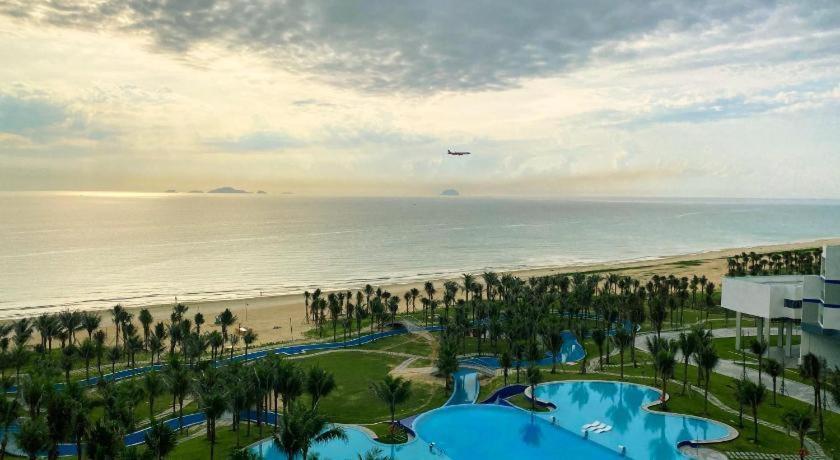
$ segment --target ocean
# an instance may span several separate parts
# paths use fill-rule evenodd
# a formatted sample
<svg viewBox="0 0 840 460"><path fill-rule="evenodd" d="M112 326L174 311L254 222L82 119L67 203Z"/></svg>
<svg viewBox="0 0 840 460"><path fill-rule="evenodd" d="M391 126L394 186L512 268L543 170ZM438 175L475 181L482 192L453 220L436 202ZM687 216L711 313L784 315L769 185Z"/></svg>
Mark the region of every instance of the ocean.
<svg viewBox="0 0 840 460"><path fill-rule="evenodd" d="M663 200L617 200L503 199L452 197L408 198L319 198L288 195L158 194L46 192L40 193L0 193L0 319L70 308L107 308L116 303L132 306L184 301L231 299L300 292L317 287L332 288L432 279L468 272L497 271L646 259L726 248L840 237L840 201Z"/></svg>

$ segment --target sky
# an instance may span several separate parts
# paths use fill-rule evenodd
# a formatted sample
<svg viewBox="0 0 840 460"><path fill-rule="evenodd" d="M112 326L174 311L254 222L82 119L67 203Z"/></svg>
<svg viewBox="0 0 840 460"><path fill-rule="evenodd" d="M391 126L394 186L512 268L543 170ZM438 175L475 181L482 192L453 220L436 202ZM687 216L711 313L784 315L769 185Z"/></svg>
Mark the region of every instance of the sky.
<svg viewBox="0 0 840 460"><path fill-rule="evenodd" d="M205 190L221 186L316 195L435 195L447 187L475 196L623 196L840 198L840 3L835 0L786 2L750 0L674 1L403 1L31 0L0 0L0 190ZM471 156L451 157L445 150L471 150Z"/></svg>

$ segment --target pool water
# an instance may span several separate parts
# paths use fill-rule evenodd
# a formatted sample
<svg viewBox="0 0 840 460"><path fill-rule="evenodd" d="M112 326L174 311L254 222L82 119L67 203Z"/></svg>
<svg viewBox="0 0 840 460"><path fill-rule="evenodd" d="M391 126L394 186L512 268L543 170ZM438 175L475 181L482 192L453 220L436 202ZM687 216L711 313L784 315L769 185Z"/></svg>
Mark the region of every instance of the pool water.
<svg viewBox="0 0 840 460"><path fill-rule="evenodd" d="M684 458L677 448L679 441L699 441L726 438L731 429L723 424L690 416L646 411L643 406L659 400L660 392L652 388L629 383L586 381L570 382L555 382L537 386L535 393L539 400L551 402L558 408L550 412L543 412L538 415L549 420L553 417L559 425L574 433L580 434L583 425L598 421L613 427L610 431L602 433L590 433L589 437L593 441L611 448L626 447L627 456L631 458L646 458L667 459Z"/></svg>
<svg viewBox="0 0 840 460"><path fill-rule="evenodd" d="M558 354L556 361L558 365L566 363L578 362L585 357L585 349L577 340L576 336L571 331L562 331L562 336L563 340L560 352ZM469 367L471 365L493 369L497 369L501 367L499 358L492 356L475 356L459 360L460 365ZM552 353L547 351L543 358L535 363L540 366L549 366L553 364ZM526 361L522 363L522 367L526 367L532 363Z"/></svg>
<svg viewBox="0 0 840 460"><path fill-rule="evenodd" d="M372 440L363 431L347 426L347 441L334 441L314 447L311 451L323 460L353 460L378 446L384 455L397 459L439 460L444 459L484 459L491 460L554 458L562 451L569 458L619 458L618 454L596 443L584 441L579 436L551 424L542 418L533 416L519 409L490 405L455 405L436 409L420 416L413 425L419 437L406 444L397 446L385 445ZM269 460L286 459L285 455L270 440L253 447L252 451Z"/></svg>
<svg viewBox="0 0 840 460"><path fill-rule="evenodd" d="M359 428L349 426L345 428L349 438L314 446L311 451L323 460L355 459L378 447L385 456L397 459L504 459L575 458L598 459L620 458L620 446L626 447L626 457L641 459L669 459L684 458L677 448L679 441L722 439L730 434L730 428L720 423L683 415L651 413L641 407L658 400L660 392L651 388L627 383L581 381L577 382L554 382L538 386L535 391L538 398L555 404L556 410L533 414L518 408L495 405L470 404L471 395L456 398L458 403L427 412L414 419L412 427L417 437L406 444L394 446L379 443ZM285 455L269 440L252 447L252 451L269 460L286 459ZM591 433L584 439L580 426L597 420L612 426L612 430L604 433ZM459 380L473 387L468 373L458 373Z"/></svg>

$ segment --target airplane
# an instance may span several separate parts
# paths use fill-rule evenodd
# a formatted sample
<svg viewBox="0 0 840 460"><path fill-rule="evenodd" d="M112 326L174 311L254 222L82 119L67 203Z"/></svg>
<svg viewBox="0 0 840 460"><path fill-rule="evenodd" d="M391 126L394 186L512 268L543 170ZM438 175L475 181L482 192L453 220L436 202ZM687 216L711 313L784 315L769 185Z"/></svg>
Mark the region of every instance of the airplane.
<svg viewBox="0 0 840 460"><path fill-rule="evenodd" d="M455 152L448 150L447 149L447 154L450 155L458 156L469 155L472 153L470 152L459 152L455 151Z"/></svg>

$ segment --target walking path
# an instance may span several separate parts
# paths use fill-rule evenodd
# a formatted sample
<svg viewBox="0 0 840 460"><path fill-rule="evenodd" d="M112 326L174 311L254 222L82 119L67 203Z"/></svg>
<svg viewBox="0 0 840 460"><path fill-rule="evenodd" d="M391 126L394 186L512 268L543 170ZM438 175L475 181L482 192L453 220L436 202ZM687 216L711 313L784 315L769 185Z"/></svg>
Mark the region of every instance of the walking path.
<svg viewBox="0 0 840 460"><path fill-rule="evenodd" d="M785 391L784 395L808 404L813 403L814 395L812 386L788 379L785 382ZM720 359L719 363L713 372L740 380L744 375L744 371L741 364L730 360ZM636 348L643 351L647 351L645 338L653 333L648 333L637 336L635 343ZM734 337L734 328L732 329L715 329L713 332L715 337ZM759 371L746 367L746 377L752 381L758 383L759 379ZM679 331L674 331L664 332L660 333L663 339L676 339L679 335ZM832 401L828 401L827 409L840 414L840 408ZM772 381L764 372L762 378L762 383L772 388ZM678 352L675 358L682 363L682 354ZM743 331L750 328L742 328Z"/></svg>

